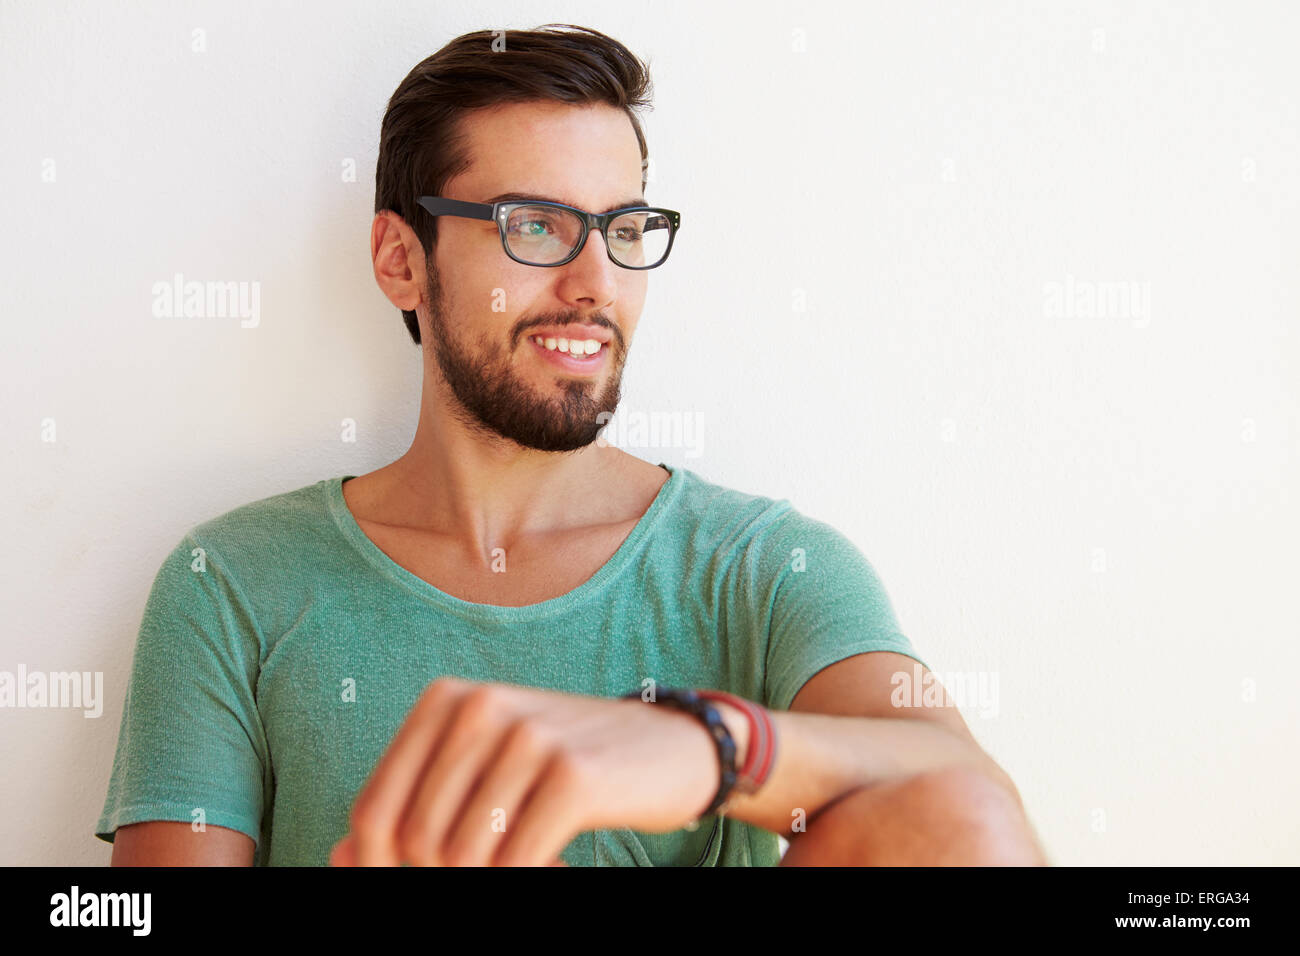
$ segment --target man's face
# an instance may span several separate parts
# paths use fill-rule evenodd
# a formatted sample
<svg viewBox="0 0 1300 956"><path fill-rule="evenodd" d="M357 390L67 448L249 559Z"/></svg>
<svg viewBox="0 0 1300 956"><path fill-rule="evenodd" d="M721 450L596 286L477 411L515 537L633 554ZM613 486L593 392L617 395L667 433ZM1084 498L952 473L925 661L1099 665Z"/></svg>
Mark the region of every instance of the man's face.
<svg viewBox="0 0 1300 956"><path fill-rule="evenodd" d="M592 230L580 255L566 265L546 269L515 262L505 254L495 222L441 216L429 279L427 316L420 308L422 331L457 407L453 412L467 424L537 450L561 452L588 446L617 406L627 351L644 302L648 272L623 269L608 259L604 237ZM641 201L641 153L630 120L621 110L606 106L586 107L532 102L477 112L464 121L472 163L468 171L452 179L441 194L447 198L486 203L505 193L521 193L599 213ZM534 342L534 335L558 339L569 325L600 326L595 335L609 340L593 357L577 363Z"/></svg>

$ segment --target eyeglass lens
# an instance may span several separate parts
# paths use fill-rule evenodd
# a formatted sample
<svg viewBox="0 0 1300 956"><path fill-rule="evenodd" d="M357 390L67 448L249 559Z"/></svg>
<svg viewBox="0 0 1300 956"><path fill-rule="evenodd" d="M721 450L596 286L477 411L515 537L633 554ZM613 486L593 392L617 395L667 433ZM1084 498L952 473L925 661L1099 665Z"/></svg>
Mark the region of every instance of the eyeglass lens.
<svg viewBox="0 0 1300 956"><path fill-rule="evenodd" d="M506 226L507 243L513 255L529 263L541 265L553 264L566 258L577 246L582 234L582 221L575 213L554 207L525 205L511 209ZM633 211L620 216L610 222L606 235L607 245L614 259L621 264L636 268L658 265L667 254L671 232L669 220L661 214L648 211Z"/></svg>

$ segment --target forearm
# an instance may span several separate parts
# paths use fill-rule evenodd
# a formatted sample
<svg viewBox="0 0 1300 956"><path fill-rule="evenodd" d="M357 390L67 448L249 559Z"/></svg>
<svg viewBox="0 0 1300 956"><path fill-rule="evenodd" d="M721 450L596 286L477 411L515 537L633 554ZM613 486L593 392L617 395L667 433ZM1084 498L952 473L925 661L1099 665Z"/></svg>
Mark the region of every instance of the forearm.
<svg viewBox="0 0 1300 956"><path fill-rule="evenodd" d="M824 808L852 790L939 769L966 767L981 770L1021 802L1013 782L982 749L941 726L913 718L877 718L834 716L816 713L772 711L778 743L776 761L767 780L758 793L752 796L734 795L726 815L787 836L796 820L810 821ZM740 711L723 704L722 717L737 740L738 767L748 745L748 726Z"/></svg>

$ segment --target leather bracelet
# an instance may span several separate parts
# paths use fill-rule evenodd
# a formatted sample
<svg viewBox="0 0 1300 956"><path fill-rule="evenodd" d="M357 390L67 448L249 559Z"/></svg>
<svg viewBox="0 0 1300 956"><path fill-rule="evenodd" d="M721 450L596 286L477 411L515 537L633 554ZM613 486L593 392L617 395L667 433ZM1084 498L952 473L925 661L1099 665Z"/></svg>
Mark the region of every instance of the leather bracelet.
<svg viewBox="0 0 1300 956"><path fill-rule="evenodd" d="M768 710L756 703L724 691L712 690L696 690L697 694L704 699L722 702L730 705L745 715L750 731L746 758L737 772L735 791L747 795L755 794L765 782L775 762L777 743L775 725Z"/></svg>
<svg viewBox="0 0 1300 956"><path fill-rule="evenodd" d="M727 800L736 782L736 749L734 741L717 709L692 690L657 686L653 692L653 698L649 703L660 703L691 714L703 722L714 741L717 749L720 767L720 783L712 802L700 817L725 813ZM624 699L641 698L642 690L636 690L623 695Z"/></svg>

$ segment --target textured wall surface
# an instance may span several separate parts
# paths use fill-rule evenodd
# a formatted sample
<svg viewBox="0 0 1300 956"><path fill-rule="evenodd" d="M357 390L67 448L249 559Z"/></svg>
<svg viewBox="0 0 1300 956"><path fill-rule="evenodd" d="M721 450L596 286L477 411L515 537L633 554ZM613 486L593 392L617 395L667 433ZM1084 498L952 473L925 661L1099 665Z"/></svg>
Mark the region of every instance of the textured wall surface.
<svg viewBox="0 0 1300 956"><path fill-rule="evenodd" d="M418 409L419 354L373 281L368 250L378 127L388 95L413 64L465 30L570 21L608 31L651 62L657 106L645 121L654 163L648 198L684 214L672 262L655 274L625 381L625 413L678 415L691 439L627 449L745 491L780 497L846 531L878 569L905 631L936 670L977 690L961 708L978 739L1014 777L1054 862L1082 864L1297 864L1297 698L1285 675L1300 671L1297 537L1298 230L1297 9L1293 4L1074 4L1047 12L1022 3L748 4L627 3L46 4L0 3L3 373L0 418L6 449L0 670L102 672L102 711L0 708L0 863L106 863L110 848L91 836L109 774L136 628L157 565L190 526L240 504L337 474L370 471L406 451ZM258 295L225 317L160 316L158 286L182 280L233 282Z"/></svg>

